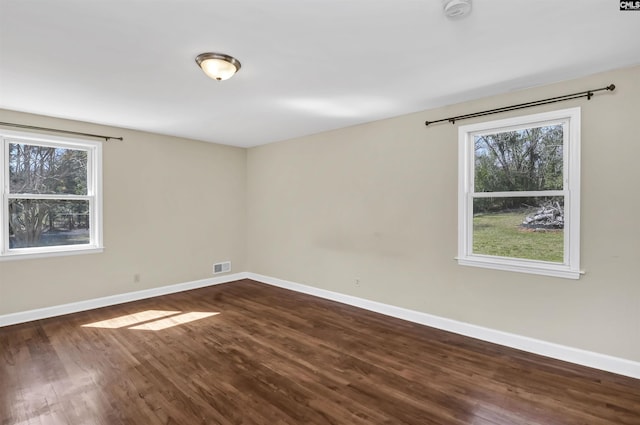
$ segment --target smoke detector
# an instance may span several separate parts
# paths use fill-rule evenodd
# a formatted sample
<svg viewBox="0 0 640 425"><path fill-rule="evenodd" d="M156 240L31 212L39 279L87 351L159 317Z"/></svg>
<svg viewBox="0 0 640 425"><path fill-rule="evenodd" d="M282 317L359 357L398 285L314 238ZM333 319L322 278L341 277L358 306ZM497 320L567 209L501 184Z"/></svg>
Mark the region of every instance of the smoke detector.
<svg viewBox="0 0 640 425"><path fill-rule="evenodd" d="M442 0L443 5L443 9L446 16L450 18L459 18L465 16L469 14L471 10L471 0Z"/></svg>

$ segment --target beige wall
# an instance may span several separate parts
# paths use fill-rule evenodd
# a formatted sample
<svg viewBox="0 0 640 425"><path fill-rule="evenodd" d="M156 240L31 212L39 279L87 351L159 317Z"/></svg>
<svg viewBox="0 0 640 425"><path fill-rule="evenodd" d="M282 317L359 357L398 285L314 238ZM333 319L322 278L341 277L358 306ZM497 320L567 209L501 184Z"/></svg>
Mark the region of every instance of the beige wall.
<svg viewBox="0 0 640 425"><path fill-rule="evenodd" d="M254 148L248 151L248 269L254 272L508 332L619 357L640 361L640 191L640 132L637 121L640 108L640 68L636 67L505 95ZM578 281L459 266L455 261L457 238L457 125L445 124L424 127L424 121L605 86L613 82L618 87L614 93L599 94L590 101L584 99L462 122L466 123L577 106L582 106L582 267L587 273Z"/></svg>
<svg viewBox="0 0 640 425"><path fill-rule="evenodd" d="M0 110L0 121L10 122L125 137L124 142L112 141L103 143L104 215L104 253L41 259L0 262L0 315L212 277L213 262L232 260L233 271L244 271L246 250L245 194L246 188L246 150L196 141L81 123ZM134 283L134 274L140 274L140 283Z"/></svg>

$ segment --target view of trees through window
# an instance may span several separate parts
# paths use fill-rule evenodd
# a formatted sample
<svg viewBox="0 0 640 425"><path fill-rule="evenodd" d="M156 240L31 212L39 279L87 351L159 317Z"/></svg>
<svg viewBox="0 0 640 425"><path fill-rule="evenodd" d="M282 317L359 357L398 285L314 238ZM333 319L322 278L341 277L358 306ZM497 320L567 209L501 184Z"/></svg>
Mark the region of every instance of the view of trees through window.
<svg viewBox="0 0 640 425"><path fill-rule="evenodd" d="M63 245L88 244L90 240L89 200L81 198L87 195L87 177L88 153L84 150L17 143L9 143L9 193L8 212L9 248L20 248Z"/></svg>
<svg viewBox="0 0 640 425"><path fill-rule="evenodd" d="M563 190L563 124L556 124L474 136L475 159L474 168L473 228L473 252L478 254L556 262L563 262L564 244L564 198L558 192ZM540 196L540 192L550 192L548 196Z"/></svg>

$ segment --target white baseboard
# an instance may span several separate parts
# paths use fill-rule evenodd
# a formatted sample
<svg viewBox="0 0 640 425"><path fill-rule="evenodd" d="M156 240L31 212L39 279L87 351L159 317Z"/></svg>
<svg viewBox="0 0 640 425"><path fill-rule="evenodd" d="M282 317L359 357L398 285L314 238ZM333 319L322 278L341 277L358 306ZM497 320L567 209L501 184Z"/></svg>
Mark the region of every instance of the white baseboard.
<svg viewBox="0 0 640 425"><path fill-rule="evenodd" d="M253 273L246 273L246 278L263 283L331 300L428 326L466 336L544 356L635 378L640 380L640 363L625 359L548 342L449 319L373 301L284 280Z"/></svg>
<svg viewBox="0 0 640 425"><path fill-rule="evenodd" d="M109 296L60 305L14 313L4 315L0 315L0 327L42 319L88 310L134 301L179 292L230 282L247 278L247 273L242 272L211 278L177 284Z"/></svg>

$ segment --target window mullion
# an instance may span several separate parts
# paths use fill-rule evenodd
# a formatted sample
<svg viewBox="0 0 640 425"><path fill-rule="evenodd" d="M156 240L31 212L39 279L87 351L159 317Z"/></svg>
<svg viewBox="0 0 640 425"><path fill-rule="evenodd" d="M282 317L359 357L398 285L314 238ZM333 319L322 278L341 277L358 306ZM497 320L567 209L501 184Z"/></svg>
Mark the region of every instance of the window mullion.
<svg viewBox="0 0 640 425"><path fill-rule="evenodd" d="M472 194L473 198L497 198L520 197L545 197L566 196L566 190L548 190L546 191L521 191L499 192L473 192Z"/></svg>
<svg viewBox="0 0 640 425"><path fill-rule="evenodd" d="M44 194L22 193L18 194L10 193L7 195L8 199L29 199L52 200L89 200L93 198L93 196L89 195L59 194Z"/></svg>
<svg viewBox="0 0 640 425"><path fill-rule="evenodd" d="M8 189L8 175L9 171L8 162L8 143L6 139L2 138L2 145L0 151L0 190L2 194L2 204L0 214L0 256L5 254L9 246L8 217L8 199L7 195Z"/></svg>

